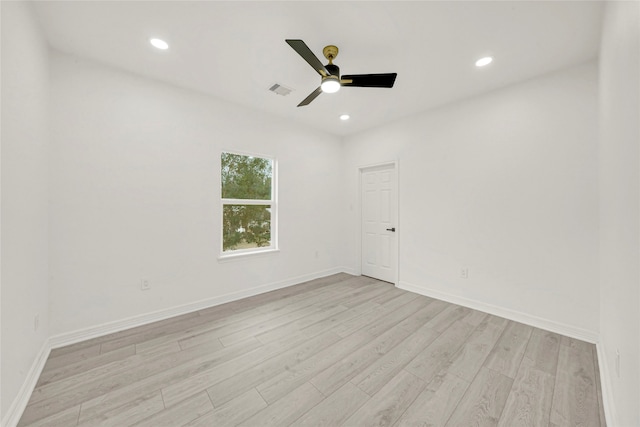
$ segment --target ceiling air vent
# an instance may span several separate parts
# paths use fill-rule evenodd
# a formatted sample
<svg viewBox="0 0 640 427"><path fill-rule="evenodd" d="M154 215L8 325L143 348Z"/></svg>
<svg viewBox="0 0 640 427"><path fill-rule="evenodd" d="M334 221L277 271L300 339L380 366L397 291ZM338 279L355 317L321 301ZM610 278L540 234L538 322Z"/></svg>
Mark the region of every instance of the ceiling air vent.
<svg viewBox="0 0 640 427"><path fill-rule="evenodd" d="M276 84L269 88L269 90L279 95L284 96L289 95L292 91L293 90L282 85L276 83Z"/></svg>

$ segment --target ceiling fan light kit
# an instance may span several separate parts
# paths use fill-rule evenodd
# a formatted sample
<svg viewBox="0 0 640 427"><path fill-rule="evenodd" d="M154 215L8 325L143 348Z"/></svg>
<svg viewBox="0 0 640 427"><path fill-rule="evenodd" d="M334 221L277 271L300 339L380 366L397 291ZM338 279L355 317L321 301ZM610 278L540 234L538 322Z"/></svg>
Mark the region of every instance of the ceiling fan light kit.
<svg viewBox="0 0 640 427"><path fill-rule="evenodd" d="M323 77L321 85L321 88L324 93L334 93L340 90L341 85L339 79L335 76L326 76L328 77Z"/></svg>
<svg viewBox="0 0 640 427"><path fill-rule="evenodd" d="M323 50L323 54L329 63L324 66L303 41L298 39L287 39L286 41L321 77L321 85L298 105L298 107L305 106L310 103L323 92L328 93L335 93L343 86L367 87L392 88L398 73L372 74L350 75L340 76L340 68L332 62L338 54L339 50L335 45L327 45Z"/></svg>

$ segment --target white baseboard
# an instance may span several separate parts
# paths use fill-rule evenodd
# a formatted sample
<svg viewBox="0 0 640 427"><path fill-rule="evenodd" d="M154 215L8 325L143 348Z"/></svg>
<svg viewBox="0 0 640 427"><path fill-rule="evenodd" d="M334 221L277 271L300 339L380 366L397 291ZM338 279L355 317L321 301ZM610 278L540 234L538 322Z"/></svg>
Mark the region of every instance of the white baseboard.
<svg viewBox="0 0 640 427"><path fill-rule="evenodd" d="M398 287L405 290L459 305L477 310L546 330L577 339L592 343L597 343L599 338L597 333L592 331L535 316L525 313L496 306L483 302L455 295L432 289L427 287L414 285L400 280Z"/></svg>
<svg viewBox="0 0 640 427"><path fill-rule="evenodd" d="M612 392L611 379L605 352L601 343L597 343L596 346L598 361L598 367L600 374L600 378L603 404L605 415L606 424L609 426L615 426L619 425L617 422L617 415L615 408Z"/></svg>
<svg viewBox="0 0 640 427"><path fill-rule="evenodd" d="M157 311L102 324L83 329L56 335L50 338L51 348L57 348L106 335L139 326L204 309L240 299L287 287L303 282L338 273L345 272L343 268L339 267L291 278L282 281L270 283L252 288L186 304Z"/></svg>
<svg viewBox="0 0 640 427"><path fill-rule="evenodd" d="M51 349L50 340L45 340L28 372L24 382L17 395L0 423L2 427L15 427L18 423L28 403L42 371L48 358Z"/></svg>

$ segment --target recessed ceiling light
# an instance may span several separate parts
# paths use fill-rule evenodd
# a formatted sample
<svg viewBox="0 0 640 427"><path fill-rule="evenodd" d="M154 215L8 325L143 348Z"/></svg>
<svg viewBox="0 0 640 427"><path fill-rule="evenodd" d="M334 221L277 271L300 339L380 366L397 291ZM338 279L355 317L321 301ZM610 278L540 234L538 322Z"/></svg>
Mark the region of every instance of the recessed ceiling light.
<svg viewBox="0 0 640 427"><path fill-rule="evenodd" d="M493 58L489 56L488 57L484 57L479 59L475 62L476 67L483 67L489 64L493 61Z"/></svg>
<svg viewBox="0 0 640 427"><path fill-rule="evenodd" d="M343 114L340 116L340 120L344 121L349 120L350 116L347 114Z"/></svg>
<svg viewBox="0 0 640 427"><path fill-rule="evenodd" d="M151 44L155 47L159 49L164 50L168 49L169 47L168 43L163 40L156 38L151 38L150 41Z"/></svg>

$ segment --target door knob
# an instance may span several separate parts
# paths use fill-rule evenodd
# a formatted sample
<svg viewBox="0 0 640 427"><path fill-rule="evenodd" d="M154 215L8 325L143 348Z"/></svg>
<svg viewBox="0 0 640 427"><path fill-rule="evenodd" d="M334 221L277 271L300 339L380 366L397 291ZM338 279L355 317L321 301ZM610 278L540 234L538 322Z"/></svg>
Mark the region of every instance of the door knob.
<svg viewBox="0 0 640 427"><path fill-rule="evenodd" d="M394 232L396 231L395 227L391 227L393 228L388 228L385 230Z"/></svg>

